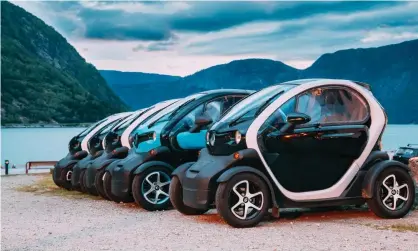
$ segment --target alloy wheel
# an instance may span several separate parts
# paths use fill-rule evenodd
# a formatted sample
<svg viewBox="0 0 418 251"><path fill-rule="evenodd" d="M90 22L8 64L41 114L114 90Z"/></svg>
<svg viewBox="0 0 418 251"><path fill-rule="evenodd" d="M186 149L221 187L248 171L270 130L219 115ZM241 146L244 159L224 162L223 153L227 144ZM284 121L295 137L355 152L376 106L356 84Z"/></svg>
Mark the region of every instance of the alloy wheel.
<svg viewBox="0 0 418 251"><path fill-rule="evenodd" d="M170 176L164 172L158 171L154 171L156 172L152 172L146 176L141 185L143 196L149 203L154 204L162 204L166 202L169 198L169 185L171 181Z"/></svg>
<svg viewBox="0 0 418 251"><path fill-rule="evenodd" d="M408 200L409 194L409 189L408 185L405 181L398 179L393 173L384 179L381 186L380 197L384 206L388 209L393 211L398 210L403 207Z"/></svg>
<svg viewBox="0 0 418 251"><path fill-rule="evenodd" d="M71 182L72 172L70 169L66 174L66 180L69 182Z"/></svg>
<svg viewBox="0 0 418 251"><path fill-rule="evenodd" d="M256 216L258 212L262 209L264 201L264 197L262 192L260 188L256 185L247 180L243 180L234 185L232 189L229 203L231 212L238 218L242 220L250 219Z"/></svg>

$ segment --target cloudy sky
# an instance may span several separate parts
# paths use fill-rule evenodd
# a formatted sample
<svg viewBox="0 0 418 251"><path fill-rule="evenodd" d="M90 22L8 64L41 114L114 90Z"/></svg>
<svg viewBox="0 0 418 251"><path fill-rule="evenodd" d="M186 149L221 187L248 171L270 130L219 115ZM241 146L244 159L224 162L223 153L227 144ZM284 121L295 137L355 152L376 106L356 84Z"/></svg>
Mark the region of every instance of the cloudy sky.
<svg viewBox="0 0 418 251"><path fill-rule="evenodd" d="M418 2L393 1L389 2L372 1L368 2L336 2L252 1L241 2L209 1L186 1L182 2L166 1L153 2L121 1L12 1L55 28L77 49L80 54L99 69L108 69L147 72L185 76L207 67L245 58L268 58L280 61L300 69L308 67L322 54L342 49L379 46L418 38Z"/></svg>

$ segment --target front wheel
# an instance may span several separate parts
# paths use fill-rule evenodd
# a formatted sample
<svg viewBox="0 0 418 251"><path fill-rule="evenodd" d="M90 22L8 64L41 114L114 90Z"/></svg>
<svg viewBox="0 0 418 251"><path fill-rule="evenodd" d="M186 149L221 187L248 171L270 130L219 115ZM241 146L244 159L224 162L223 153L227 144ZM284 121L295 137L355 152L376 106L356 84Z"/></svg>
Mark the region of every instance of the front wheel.
<svg viewBox="0 0 418 251"><path fill-rule="evenodd" d="M103 198L110 201L111 200L106 194L104 190L103 177L105 173L105 169L103 169L96 174L95 179L95 186L99 195Z"/></svg>
<svg viewBox="0 0 418 251"><path fill-rule="evenodd" d="M218 212L223 219L230 225L237 228L243 228L256 226L265 216L270 206L270 194L269 189L265 182L257 175L249 173L244 173L233 176L229 181L219 184L216 194L215 201Z"/></svg>
<svg viewBox="0 0 418 251"><path fill-rule="evenodd" d="M169 195L171 203L175 209L176 209L181 213L185 215L199 215L203 214L209 210L207 209L196 209L188 206L184 204L183 199L183 189L181 184L177 176L174 176L171 181L169 188Z"/></svg>
<svg viewBox="0 0 418 251"><path fill-rule="evenodd" d="M68 168L64 168L61 173L61 180L63 180L62 187L67 190L71 190L72 188L71 180L72 174L72 167L66 167Z"/></svg>
<svg viewBox="0 0 418 251"><path fill-rule="evenodd" d="M58 176L57 171L58 173L58 169L55 167L54 167L52 175L53 182L54 182L56 186L61 187L61 186L57 179L55 178Z"/></svg>
<svg viewBox="0 0 418 251"><path fill-rule="evenodd" d="M87 187L85 185L85 179L86 169L82 169L84 170L81 170L79 179L80 187L81 192L85 193L89 192L87 190Z"/></svg>
<svg viewBox="0 0 418 251"><path fill-rule="evenodd" d="M170 174L172 173L164 167L151 167L141 173L136 175L133 181L132 188L132 192L136 203L145 209L149 211L162 210L166 209L170 207L169 190L169 185L171 181Z"/></svg>
<svg viewBox="0 0 418 251"><path fill-rule="evenodd" d="M367 200L367 204L374 214L382 218L391 218L391 219L404 217L412 208L415 198L415 186L412 178L406 170L398 167L390 167L383 171L382 172L375 181L374 180L368 182L375 182L375 184L372 198Z"/></svg>

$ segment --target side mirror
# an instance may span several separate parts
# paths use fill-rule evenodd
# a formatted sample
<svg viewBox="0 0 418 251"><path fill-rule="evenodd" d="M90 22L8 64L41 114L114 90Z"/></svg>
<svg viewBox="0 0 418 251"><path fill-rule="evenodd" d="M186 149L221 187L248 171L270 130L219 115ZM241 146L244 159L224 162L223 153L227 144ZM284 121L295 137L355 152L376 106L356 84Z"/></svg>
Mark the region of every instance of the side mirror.
<svg viewBox="0 0 418 251"><path fill-rule="evenodd" d="M197 116L195 120L195 125L188 131L192 133L199 132L201 128L210 124L213 122L211 118L207 116L203 115L199 116Z"/></svg>
<svg viewBox="0 0 418 251"><path fill-rule="evenodd" d="M309 115L302 113L289 113L291 114L287 115L287 122L294 125L298 125L308 123L311 119Z"/></svg>
<svg viewBox="0 0 418 251"><path fill-rule="evenodd" d="M302 113L291 113L287 115L287 124L283 126L280 130L281 133L286 133L291 131L296 127L294 126L299 125L307 123L310 121L311 121L311 117L309 115Z"/></svg>

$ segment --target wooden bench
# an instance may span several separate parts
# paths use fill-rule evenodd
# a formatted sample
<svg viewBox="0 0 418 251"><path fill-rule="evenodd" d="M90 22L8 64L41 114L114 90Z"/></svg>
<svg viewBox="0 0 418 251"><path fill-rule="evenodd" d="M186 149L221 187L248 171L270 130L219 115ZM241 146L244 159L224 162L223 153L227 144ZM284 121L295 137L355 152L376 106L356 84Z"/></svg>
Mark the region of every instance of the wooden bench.
<svg viewBox="0 0 418 251"><path fill-rule="evenodd" d="M29 170L33 168L31 167L46 167L44 168L38 168L41 169L49 169L51 168L47 166L53 166L59 161L29 161L28 163L27 161L25 168L26 166L26 174L28 174Z"/></svg>

